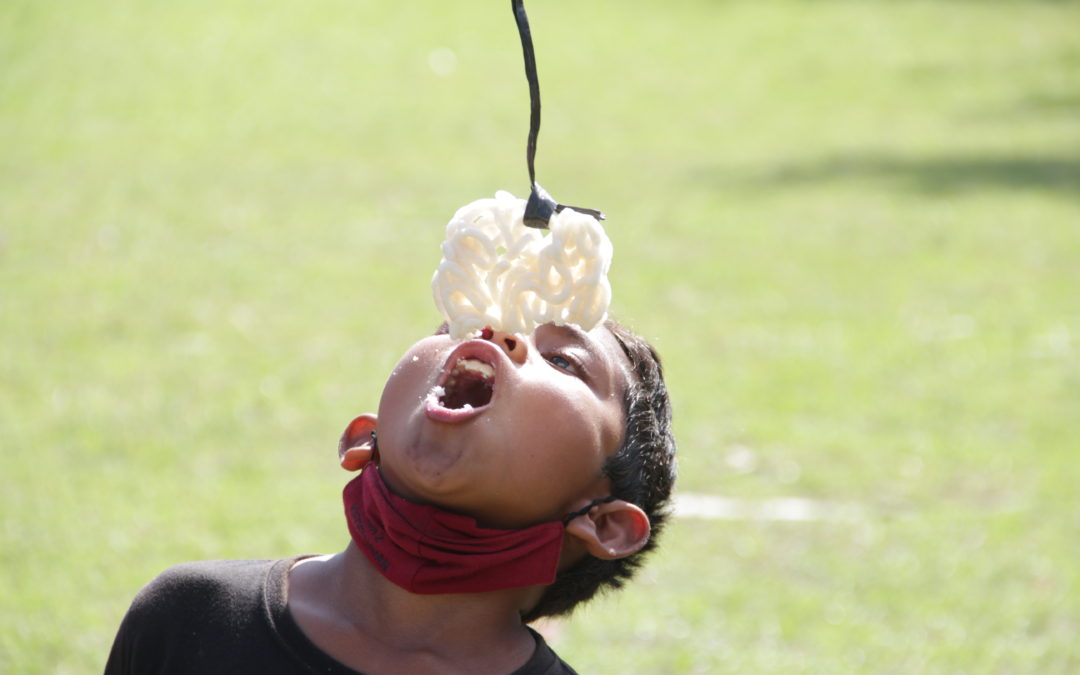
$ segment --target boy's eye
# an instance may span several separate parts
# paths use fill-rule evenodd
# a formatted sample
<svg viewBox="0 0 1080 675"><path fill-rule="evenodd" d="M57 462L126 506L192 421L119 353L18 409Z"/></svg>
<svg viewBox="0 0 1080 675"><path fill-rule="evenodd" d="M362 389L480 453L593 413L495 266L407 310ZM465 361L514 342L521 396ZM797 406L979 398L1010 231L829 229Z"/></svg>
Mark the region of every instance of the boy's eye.
<svg viewBox="0 0 1080 675"><path fill-rule="evenodd" d="M574 363L565 357L560 355L552 355L547 357L548 362L557 368L564 370L570 373L576 373L576 369Z"/></svg>

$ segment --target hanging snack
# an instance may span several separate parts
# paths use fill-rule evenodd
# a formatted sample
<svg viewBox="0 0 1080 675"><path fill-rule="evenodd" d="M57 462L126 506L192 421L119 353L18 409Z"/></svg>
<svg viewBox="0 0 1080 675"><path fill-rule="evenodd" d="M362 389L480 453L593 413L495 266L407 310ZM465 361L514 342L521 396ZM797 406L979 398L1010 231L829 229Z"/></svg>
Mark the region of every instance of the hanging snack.
<svg viewBox="0 0 1080 675"><path fill-rule="evenodd" d="M515 333L529 333L542 323L575 324L588 331L605 319L612 295L607 276L612 256L612 245L599 221L606 217L598 210L564 205L555 201L536 181L534 165L541 110L539 87L533 44L523 0L512 0L511 4L520 34L530 95L530 120L526 157L531 189L528 201L500 190L493 199L481 199L459 209L447 226L442 260L432 280L435 303L449 324L450 336L460 339L490 328Z"/></svg>
<svg viewBox="0 0 1080 675"><path fill-rule="evenodd" d="M435 304L448 322L452 338L464 338L488 327L515 333L528 333L543 323L575 324L588 331L606 318L612 294L607 276L614 249L598 219L568 207L551 215L547 232L523 224L526 201L501 190L492 198L478 200L460 208L448 224L442 248L443 258L432 279Z"/></svg>

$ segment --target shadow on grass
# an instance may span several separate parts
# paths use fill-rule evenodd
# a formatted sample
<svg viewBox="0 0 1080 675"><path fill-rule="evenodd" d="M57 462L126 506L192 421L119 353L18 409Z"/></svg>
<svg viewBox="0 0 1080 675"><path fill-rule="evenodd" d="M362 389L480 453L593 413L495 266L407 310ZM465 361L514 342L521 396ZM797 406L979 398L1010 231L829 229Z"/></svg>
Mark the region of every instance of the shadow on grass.
<svg viewBox="0 0 1080 675"><path fill-rule="evenodd" d="M1016 107L1019 112L1028 113L1065 113L1074 114L1080 107L1080 93L1064 93L1055 91L1035 94L1018 103Z"/></svg>
<svg viewBox="0 0 1080 675"><path fill-rule="evenodd" d="M821 161L782 165L759 172L753 171L739 175L735 168L719 167L707 171L708 179L745 186L768 188L845 180L864 180L885 181L926 194L941 195L973 190L992 189L1037 190L1057 193L1080 200L1080 158L1048 157L997 157L977 158L961 157L909 158L855 155L826 158Z"/></svg>

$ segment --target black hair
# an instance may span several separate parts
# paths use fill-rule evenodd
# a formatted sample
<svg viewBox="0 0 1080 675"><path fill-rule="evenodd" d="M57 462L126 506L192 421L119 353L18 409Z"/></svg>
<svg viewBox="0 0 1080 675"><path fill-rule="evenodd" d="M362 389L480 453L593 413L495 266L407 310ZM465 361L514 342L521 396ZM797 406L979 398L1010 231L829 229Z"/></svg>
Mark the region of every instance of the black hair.
<svg viewBox="0 0 1080 675"><path fill-rule="evenodd" d="M648 342L617 322L607 320L604 325L613 335L627 357L634 375L624 395L626 423L623 441L620 447L604 464L601 471L610 481L612 496L639 506L649 517L651 533L647 543L638 552L621 559L605 560L588 555L570 568L560 573L535 606L522 616L526 623L542 617L569 614L577 605L593 597L599 592L621 588L641 566L647 554L656 548L659 536L670 515L670 498L676 474L675 442L671 426L671 406L660 357Z"/></svg>

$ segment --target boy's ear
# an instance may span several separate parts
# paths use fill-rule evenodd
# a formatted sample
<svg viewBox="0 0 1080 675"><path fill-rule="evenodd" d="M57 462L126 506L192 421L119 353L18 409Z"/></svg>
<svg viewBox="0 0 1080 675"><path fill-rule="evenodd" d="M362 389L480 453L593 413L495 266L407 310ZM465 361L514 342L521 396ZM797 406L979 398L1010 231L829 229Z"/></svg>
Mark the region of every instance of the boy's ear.
<svg viewBox="0 0 1080 675"><path fill-rule="evenodd" d="M338 444L339 463L347 471L358 471L371 461L375 447L372 432L377 429L377 416L370 414L363 414L352 420L345 429Z"/></svg>
<svg viewBox="0 0 1080 675"><path fill-rule="evenodd" d="M607 560L623 558L638 552L648 541L650 534L650 524L647 514L637 505L621 500L617 500L593 507L588 513L575 518L568 523L566 529L568 533L582 541L589 553L598 558Z"/></svg>

